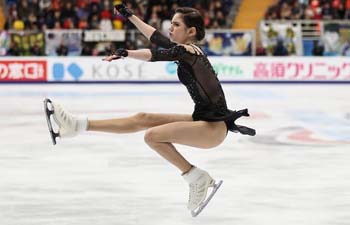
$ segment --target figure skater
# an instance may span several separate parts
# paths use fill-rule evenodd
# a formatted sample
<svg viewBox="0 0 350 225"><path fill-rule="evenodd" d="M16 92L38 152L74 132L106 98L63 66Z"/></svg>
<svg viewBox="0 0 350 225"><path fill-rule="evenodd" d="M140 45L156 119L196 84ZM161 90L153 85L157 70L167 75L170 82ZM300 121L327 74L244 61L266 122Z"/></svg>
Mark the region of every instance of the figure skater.
<svg viewBox="0 0 350 225"><path fill-rule="evenodd" d="M236 125L235 120L242 116L249 116L247 109L236 111L232 111L227 108L225 97L220 83L214 70L203 50L196 43L204 38L205 34L204 21L200 14L196 9L184 7L177 9L172 19L169 31L170 39L164 36L157 30L144 22L133 14L124 4L115 5L115 12L119 13L135 25L138 30L154 44L163 49L142 49L136 50L118 49L111 55L102 59L108 62L128 57L146 61L176 61L178 65L178 76L181 83L185 85L195 105L193 115L178 114L138 113L129 117L103 120L93 120L71 114L61 105L49 99L45 99L45 110L52 139L55 145L57 137L63 138L75 136L84 131L95 131L117 133L130 133L145 130L144 140L148 146L180 170L184 179L189 185L190 190L189 194L188 207L193 216L197 216L207 204L223 181L216 182L207 172L196 167L186 160L174 147L173 143L205 149L216 147L225 140L228 131L237 132L248 135L255 135L255 130L244 126ZM50 118L51 113L59 128L57 133L53 131ZM208 187L213 188L211 194L207 195Z"/></svg>

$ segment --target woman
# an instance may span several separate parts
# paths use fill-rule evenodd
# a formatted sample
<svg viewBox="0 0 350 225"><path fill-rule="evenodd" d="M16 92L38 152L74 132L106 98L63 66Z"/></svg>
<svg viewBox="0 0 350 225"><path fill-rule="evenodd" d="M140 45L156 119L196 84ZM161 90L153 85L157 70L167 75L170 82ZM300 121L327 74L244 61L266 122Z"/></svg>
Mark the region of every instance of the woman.
<svg viewBox="0 0 350 225"><path fill-rule="evenodd" d="M195 104L195 109L192 115L139 113L135 115L125 118L106 120L90 120L72 115L59 104L52 102L52 111L46 109L48 116L52 114L59 127L59 134L52 133L54 142L57 135L62 138L76 135L84 130L118 133L128 133L146 130L144 140L154 150L180 170L185 180L189 183L190 193L188 207L194 217L203 209L219 186L207 172L191 165L176 149L172 143L181 144L204 149L216 147L223 142L226 137L228 130L250 135L255 135L255 130L242 126L235 125L234 121L241 116L249 116L247 109L238 111L232 111L227 108L223 91L215 73L206 56L200 48L194 44L204 38L205 33L203 20L198 11L191 8L178 8L172 20L170 30L170 39L166 38L161 33L138 18L124 5L116 5L116 10L131 22L153 43L165 49L160 50L154 49L127 50L119 48L114 54L103 59L108 62L125 57L148 61L178 61L178 75L180 80L187 88ZM208 187L214 187L211 195L206 199Z"/></svg>

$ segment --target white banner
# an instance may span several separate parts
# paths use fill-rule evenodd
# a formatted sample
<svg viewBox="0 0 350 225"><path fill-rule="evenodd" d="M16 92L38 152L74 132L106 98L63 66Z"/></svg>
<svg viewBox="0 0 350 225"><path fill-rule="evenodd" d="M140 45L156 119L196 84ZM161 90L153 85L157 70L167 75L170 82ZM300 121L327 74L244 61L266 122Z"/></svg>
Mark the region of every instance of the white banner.
<svg viewBox="0 0 350 225"><path fill-rule="evenodd" d="M310 81L321 81L350 80L350 62L347 58L337 57L335 58L315 57L219 57L209 57L210 60L220 80L231 81ZM85 57L67 58L49 58L49 67L48 72L50 81L147 81L153 80L164 81L170 80L177 81L177 64L173 62L146 62L138 60L128 59L124 59L111 62L102 61L102 58Z"/></svg>
<svg viewBox="0 0 350 225"><path fill-rule="evenodd" d="M218 75L219 79L223 81L252 81L256 82L263 81L340 81L350 81L350 62L347 57L210 57L209 59ZM177 72L177 64L173 62L146 62L138 60L128 59L123 59L111 62L102 61L102 57L22 57L18 58L10 57L0 57L0 65L6 66L10 62L23 61L27 62L38 61L48 66L45 66L45 78L49 82L111 82L170 81L178 81Z"/></svg>
<svg viewBox="0 0 350 225"><path fill-rule="evenodd" d="M177 80L176 71L176 64L172 62L147 62L131 59L123 59L111 62L102 61L102 57L72 57L66 60L63 58L48 58L49 65L49 81L122 81L127 80L127 81L150 80ZM175 72L167 72L173 70ZM173 69L169 68L173 66ZM169 73L175 73L172 75Z"/></svg>

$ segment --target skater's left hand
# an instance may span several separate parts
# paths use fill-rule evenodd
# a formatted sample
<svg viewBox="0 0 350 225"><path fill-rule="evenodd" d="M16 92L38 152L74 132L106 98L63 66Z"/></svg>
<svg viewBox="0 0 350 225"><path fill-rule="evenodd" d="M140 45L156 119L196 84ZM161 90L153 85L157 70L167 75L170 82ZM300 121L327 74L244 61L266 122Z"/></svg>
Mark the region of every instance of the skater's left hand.
<svg viewBox="0 0 350 225"><path fill-rule="evenodd" d="M128 55L128 51L126 49L121 48L117 49L115 52L114 51L112 55L108 56L101 60L106 61L110 62L110 61L119 59L123 57L127 57Z"/></svg>

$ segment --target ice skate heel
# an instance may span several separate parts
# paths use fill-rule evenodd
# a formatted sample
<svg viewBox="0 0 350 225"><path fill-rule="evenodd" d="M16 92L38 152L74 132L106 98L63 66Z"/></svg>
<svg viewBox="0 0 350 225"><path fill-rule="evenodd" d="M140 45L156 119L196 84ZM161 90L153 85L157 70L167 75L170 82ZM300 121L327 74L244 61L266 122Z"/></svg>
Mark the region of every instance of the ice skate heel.
<svg viewBox="0 0 350 225"><path fill-rule="evenodd" d="M54 145L56 145L56 138L59 137L59 134L55 132L54 131L52 125L51 119L50 119L52 114L54 113L51 100L47 98L44 101L44 110L46 118L49 131L53 144Z"/></svg>
<svg viewBox="0 0 350 225"><path fill-rule="evenodd" d="M216 184L214 180L212 180L209 186L210 187L212 187L212 190L210 194L196 209L192 210L191 209L191 213L192 217L195 217L199 215L208 204L215 194L222 184L223 182L223 180L221 180L218 182Z"/></svg>

